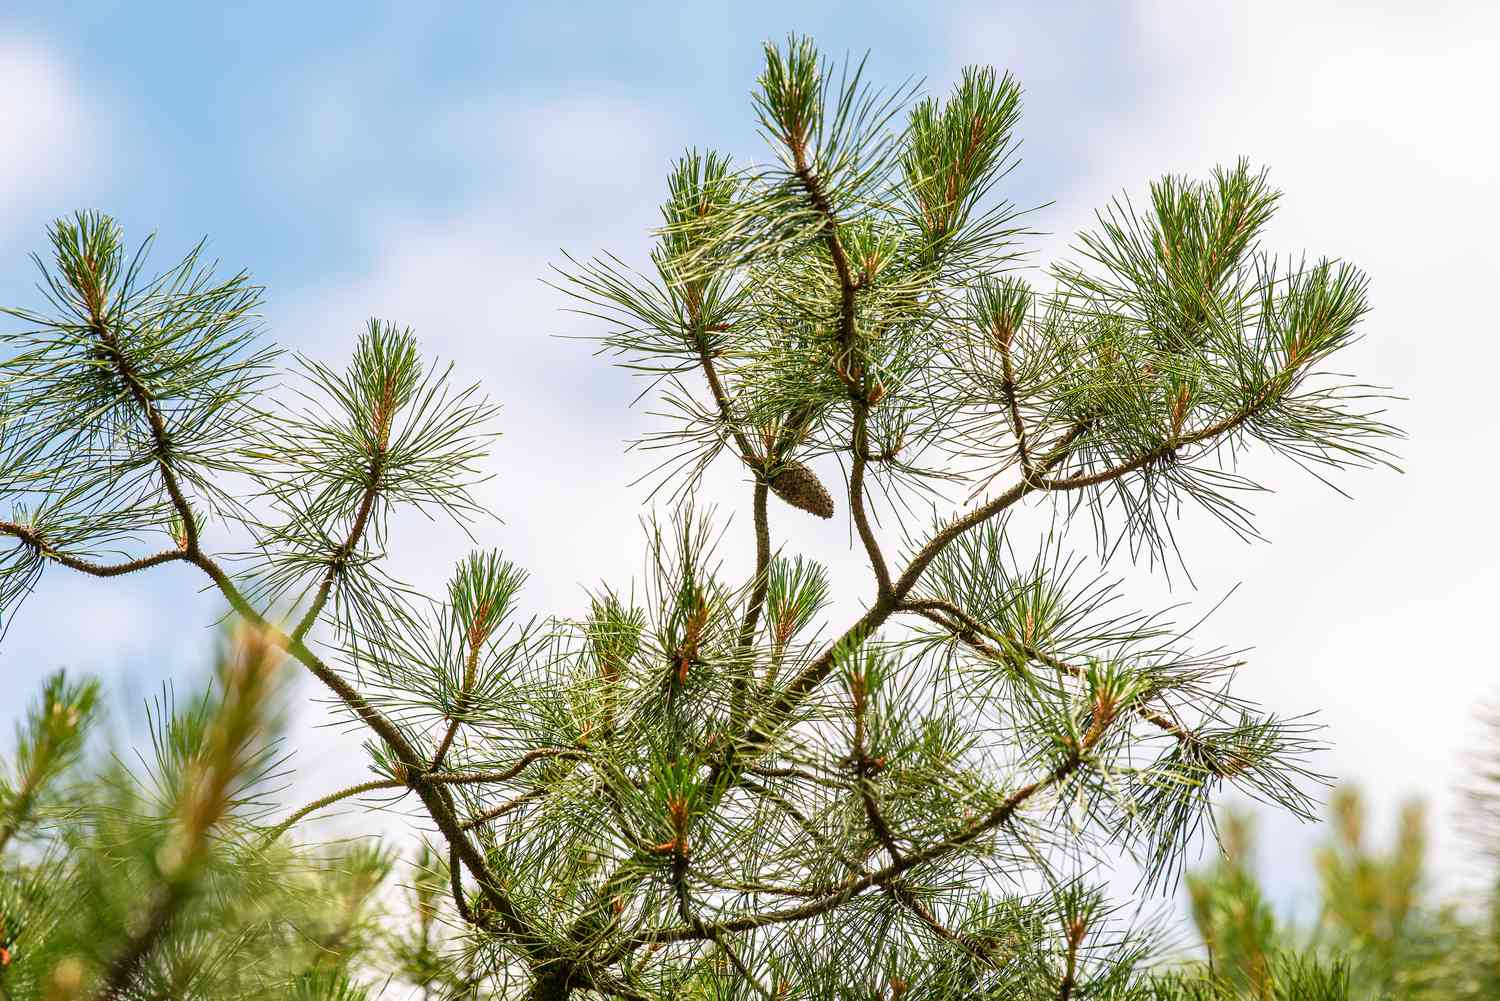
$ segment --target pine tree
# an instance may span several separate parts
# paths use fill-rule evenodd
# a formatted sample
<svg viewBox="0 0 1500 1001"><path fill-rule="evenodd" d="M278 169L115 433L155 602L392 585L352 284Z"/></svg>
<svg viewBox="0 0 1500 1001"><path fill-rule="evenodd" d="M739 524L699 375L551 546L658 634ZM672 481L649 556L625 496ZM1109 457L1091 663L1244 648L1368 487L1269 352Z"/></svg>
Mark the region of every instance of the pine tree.
<svg viewBox="0 0 1500 1001"><path fill-rule="evenodd" d="M87 746L98 727L101 700L97 684L58 673L49 678L20 727L0 782L0 999L281 999L288 995L368 1001L352 979L376 914L373 895L388 874L392 860L376 843L307 851L265 838L267 816L280 811L276 793L287 760L278 743L277 678L284 655L252 630L242 630L223 647L213 687L180 701L167 689L149 705L149 747L110 756Z"/></svg>
<svg viewBox="0 0 1500 1001"><path fill-rule="evenodd" d="M1121 586L1066 547L1066 525L1081 518L1107 555L1118 547L1154 564L1171 550L1179 508L1194 503L1241 535L1254 535L1237 457L1252 446L1322 470L1387 463L1378 395L1327 370L1367 313L1366 278L1348 263L1276 258L1258 243L1279 199L1266 174L1241 160L1203 180L1162 178L1142 206L1118 199L1037 289L1019 277L1024 227L997 191L1016 158L1021 89L1011 77L976 67L943 100L870 87L861 62L835 66L796 36L767 50L754 108L772 159L738 168L720 153L690 151L673 167L650 269L641 274L612 256L567 262L555 282L607 325L603 343L656 387L668 422L641 444L661 451L664 507L648 517L644 580L598 588L586 613L520 621L516 604L527 575L492 550L465 557L439 600L413 593L385 569L390 513L410 506L471 524L495 407L420 355L410 330L372 320L345 369L299 357L295 394L271 385L279 361L252 325L259 291L244 274L219 279L196 252L155 278L108 217L87 213L53 226L45 310L17 310L2 374L0 488L14 505L0 529L14 544L0 560L0 605L7 616L44 571L120 577L179 562L199 569L248 628L311 673L368 732L372 778L264 825L275 843L324 806L376 793L420 807L446 859L448 896L465 929L436 985L474 997L753 998L1211 998L1221 986L1155 974L1151 928L1131 925L1091 877L1112 852L1138 858L1146 892L1171 886L1215 796L1228 785L1308 817L1315 728L1260 711L1229 692L1236 656L1197 648L1161 614L1123 612ZM863 593L772 539L772 493L779 517L849 518L873 581L853 622L832 621L831 597ZM720 521L692 501L709 473L747 481L756 562L745 580L727 579ZM1283 978L1289 998L1341 997L1339 970L1300 965ZM1057 529L1028 541L1018 511L1051 508ZM317 983L298 996L337 998L347 985ZM115 960L79 970L104 983Z"/></svg>

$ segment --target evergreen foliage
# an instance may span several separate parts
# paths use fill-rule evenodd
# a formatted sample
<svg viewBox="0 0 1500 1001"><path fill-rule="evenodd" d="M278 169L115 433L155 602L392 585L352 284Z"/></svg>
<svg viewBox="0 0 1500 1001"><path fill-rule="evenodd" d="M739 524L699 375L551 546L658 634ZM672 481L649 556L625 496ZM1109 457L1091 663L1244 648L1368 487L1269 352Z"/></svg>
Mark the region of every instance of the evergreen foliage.
<svg viewBox="0 0 1500 1001"><path fill-rule="evenodd" d="M1124 851L1142 862L1145 893L1171 887L1216 795L1227 786L1310 817L1314 728L1252 707L1229 691L1235 655L1198 649L1162 614L1122 612L1120 588L1053 537L1028 541L1013 513L1037 505L1092 526L1105 555L1121 545L1154 564L1175 548L1171 526L1188 503L1253 536L1239 454L1254 446L1326 473L1387 462L1377 395L1327 369L1367 312L1365 278L1347 263L1276 258L1258 243L1278 199L1265 173L1241 161L1202 180L1163 178L1140 209L1122 197L1037 288L1018 277L1024 229L998 188L1015 159L1022 92L1011 77L973 68L943 100L870 87L863 63L834 66L798 37L767 50L753 106L772 159L740 168L718 153L689 152L675 164L648 273L608 256L570 262L554 280L604 324L604 346L653 382L665 419L640 445L657 452L664 509L648 518L644 580L598 588L585 614L521 621L515 606L526 574L492 550L471 554L436 600L413 592L385 569L390 512L412 507L470 524L495 407L421 356L409 330L372 320L346 369L298 358L290 391L268 383L278 361L252 326L258 291L244 275L218 279L196 251L155 279L109 217L87 213L53 226L44 311L14 310L0 372L0 487L12 509L0 523L0 614L10 616L43 571L121 576L182 562L202 572L244 625L200 722L167 727L168 793L111 809L60 856L101 903L44 905L93 914L87 935L59 936L3 981L13 996L154 996L180 949L242 942L220 916L286 853L300 821L340 801L379 794L421 807L437 846L412 883L420 937L396 950L404 979L451 997L690 999L1221 998L1231 986L1159 974L1153 928L1134 925L1094 882L1100 862ZM267 766L265 673L284 656L309 671L369 733L371 779L274 820L253 799ZM832 622L829 597L859 591L773 542L771 493L786 517L848 517L873 577L858 618ZM278 983L300 998L357 998L365 971L299 965L221 958L211 997L245 997ZM747 579L727 579L721 525L691 501L709 471L746 480L756 558ZM1343 997L1342 968L1285 959L1275 997ZM66 734L37 731L23 746L41 774L72 753ZM28 763L3 801L19 830L35 810ZM105 879L129 881L146 911L109 910ZM436 930L441 895L459 930Z"/></svg>
<svg viewBox="0 0 1500 1001"><path fill-rule="evenodd" d="M166 691L149 706L149 750L116 757L82 753L82 745L97 721L97 686L54 675L17 733L14 773L5 777L6 854L0 861L0 998L284 998L295 981L299 991L346 980L348 963L361 957L371 895L385 877L391 861L381 849L359 846L314 853L264 843L265 821L275 811L285 760L278 747L276 687L283 654L255 630L243 629L225 643L213 687L180 703ZM340 996L319 987L319 999Z"/></svg>
<svg viewBox="0 0 1500 1001"><path fill-rule="evenodd" d="M1368 811L1357 788L1341 788L1330 803L1327 840L1316 856L1319 895L1314 920L1300 924L1281 919L1274 912L1254 872L1250 819L1234 813L1226 821L1225 854L1215 865L1189 875L1187 885L1194 922L1208 954L1208 974L1246 998L1261 998L1284 990L1287 965L1339 964L1347 983L1348 997L1360 1001L1475 1001L1500 996L1500 882L1492 868L1485 875L1489 885L1476 895L1471 890L1445 902L1432 900L1424 809L1417 801L1403 804L1388 850L1375 848L1368 820Z"/></svg>

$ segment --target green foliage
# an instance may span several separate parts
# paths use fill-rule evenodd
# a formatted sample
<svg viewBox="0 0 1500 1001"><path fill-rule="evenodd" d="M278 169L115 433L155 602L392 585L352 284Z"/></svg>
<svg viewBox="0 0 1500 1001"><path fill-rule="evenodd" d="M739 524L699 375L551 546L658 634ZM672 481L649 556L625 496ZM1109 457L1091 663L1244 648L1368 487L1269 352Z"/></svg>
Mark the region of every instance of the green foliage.
<svg viewBox="0 0 1500 1001"><path fill-rule="evenodd" d="M389 858L362 848L326 853L295 852L257 837L285 760L277 750L275 695L282 657L253 633L243 631L225 643L213 687L179 705L166 693L149 707L150 752L135 758L89 753L85 745L96 717L97 686L54 677L46 683L40 703L19 736L16 759L23 767L30 798L6 798L2 815L9 826L25 822L29 836L11 843L0 860L0 986L7 999L81 997L282 998L295 978L307 978L298 997L355 996L306 993L359 957L369 899L389 870Z"/></svg>
<svg viewBox="0 0 1500 1001"><path fill-rule="evenodd" d="M1247 998L1263 1001L1344 1001L1350 997L1347 969L1337 961L1327 964L1321 964L1306 957L1294 954L1282 954L1270 958L1255 993L1246 995L1234 981L1216 976L1211 972L1206 975L1167 975L1157 982L1158 997L1175 1001L1243 1001Z"/></svg>
<svg viewBox="0 0 1500 1001"><path fill-rule="evenodd" d="M0 832L0 854L17 834L23 833L33 821L50 786L75 763L97 709L99 687L94 682L72 682L60 671L47 679L40 695L17 730L15 749L8 768L11 774L0 776L0 817L4 817Z"/></svg>
<svg viewBox="0 0 1500 1001"><path fill-rule="evenodd" d="M111 220L94 214L55 225L47 314L21 311L0 366L0 538L0 613L55 568L113 578L180 561L202 571L246 629L211 699L159 717L155 786L101 772L96 799L15 877L18 895L45 885L48 951L27 944L27 996L141 993L353 999L381 990L378 973L437 997L624 998L1219 999L1252 982L1273 998L1344 996L1342 966L1269 955L1253 981L1159 973L1160 933L1113 907L1097 882L1102 863L1126 853L1144 870L1143 893L1171 886L1218 793L1229 787L1307 817L1316 728L1253 707L1230 692L1236 654L1201 649L1164 615L1124 610L1122 589L1066 545L1075 519L1093 528L1103 560L1120 548L1160 560L1186 502L1253 535L1238 452L1255 444L1304 464L1340 468L1386 463L1386 426L1368 392L1323 366L1358 335L1366 281L1346 263L1288 264L1258 243L1278 195L1243 161L1204 180L1163 179L1143 210L1117 200L1068 260L1022 280L1018 212L996 194L1017 150L1021 89L1008 75L971 67L946 98L871 87L863 62L834 67L803 37L769 47L753 103L769 161L737 167L722 153L690 151L669 171L662 224L645 274L608 254L562 268L555 282L602 325L603 347L652 383L663 423L638 444L661 456L654 475L674 503L647 516L643 579L596 588L581 614L519 620L524 573L490 549L462 559L444 593L420 595L388 572L393 511L443 513L470 530L495 407L421 356L410 330L372 319L345 368L302 357L294 387L274 390L248 318L257 294L242 276L219 282L192 255L148 281ZM270 818L273 714L261 665L286 656L307 670L367 734L372 778ZM436 834L411 875L405 929L368 937L361 915L390 864L382 853L340 853L336 869L294 878L298 824L337 803L378 794L412 809ZM775 516L847 516L874 580L856 588L773 541ZM748 576L726 568L725 520L692 501L702 478L717 470L747 480L756 564ZM1203 905L1223 943L1260 934L1224 909L1233 896L1209 893ZM3 801L18 831L38 809L25 764ZM1055 531L1029 541L1011 514L1030 504L1052 508ZM833 595L867 596L854 622L830 621ZM27 738L56 758L64 738ZM59 879L89 896L53 893Z"/></svg>
<svg viewBox="0 0 1500 1001"><path fill-rule="evenodd" d="M246 470L260 486L260 499L269 514L249 524L257 537L247 596L268 606L308 604L303 620L309 628L331 596L334 621L346 636L375 631L405 604L406 591L381 571L389 512L399 504L448 514L463 523L481 514L468 491L484 478L475 467L493 436L486 429L497 409L480 398L476 387L454 390L449 387L450 368L430 369L420 359L412 332L372 318L358 342L349 367L341 373L315 360L300 359L306 387L297 394L300 406L280 414L273 426L257 428L246 452Z"/></svg>
<svg viewBox="0 0 1500 1001"><path fill-rule="evenodd" d="M7 414L31 445L21 461L5 468L4 488L36 496L38 521L66 537L75 551L119 540L124 533L162 527L165 509L155 498L159 455L169 449L174 474L193 489L203 504L233 506L233 497L221 489L216 475L237 467L238 428L256 418L250 406L276 355L257 346L252 318L261 294L244 273L218 280L195 247L179 263L153 278L144 273L150 241L129 257L116 222L98 213L80 213L72 219L59 219L52 227L53 266L37 261L51 313L6 309L24 328L6 334ZM137 412L141 397L159 401L158 421L143 427Z"/></svg>
<svg viewBox="0 0 1500 1001"><path fill-rule="evenodd" d="M1258 998L1275 984L1275 964L1282 947L1275 918L1248 867L1250 846L1250 819L1242 815L1230 815L1221 829L1222 857L1212 869L1189 874L1186 881L1192 917L1210 957L1211 964L1221 981L1243 994Z"/></svg>
<svg viewBox="0 0 1500 1001"><path fill-rule="evenodd" d="M1357 789L1344 787L1333 796L1326 819L1329 835L1316 857L1320 894L1316 922L1300 926L1276 918L1254 873L1249 818L1234 813L1225 819L1224 856L1212 867L1189 875L1187 885L1193 918L1215 976L1238 998L1281 997L1280 971L1290 957L1303 964L1336 963L1343 971L1349 998L1412 1001L1467 1001L1496 996L1500 981L1500 881L1478 900L1467 894L1448 902L1434 901L1426 884L1426 836L1423 809L1413 801L1402 806L1390 848L1382 852L1372 847L1364 801Z"/></svg>

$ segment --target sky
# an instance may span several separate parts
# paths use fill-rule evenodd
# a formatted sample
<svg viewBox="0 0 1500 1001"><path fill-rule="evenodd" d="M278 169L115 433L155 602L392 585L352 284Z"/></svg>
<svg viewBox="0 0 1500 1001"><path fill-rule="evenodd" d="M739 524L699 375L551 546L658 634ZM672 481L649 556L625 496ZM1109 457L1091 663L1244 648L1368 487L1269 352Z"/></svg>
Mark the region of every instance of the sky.
<svg viewBox="0 0 1500 1001"><path fill-rule="evenodd" d="M1194 582L1115 565L1143 601L1182 602L1193 619L1233 593L1199 631L1205 643L1254 648L1238 690L1287 715L1317 711L1334 747L1316 762L1322 771L1366 786L1385 823L1404 796L1430 802L1440 883L1468 878L1460 842L1451 834L1455 773L1476 737L1475 706L1500 696L1490 619L1500 587L1500 547L1494 522L1497 337L1484 303L1500 277L1493 118L1500 13L1477 3L1163 2L1109 4L505 4L138 4L9 2L0 21L0 303L37 305L30 253L43 249L48 220L84 207L115 214L132 240L157 232L160 264L202 237L228 270L247 268L268 287L263 325L285 347L337 363L369 315L413 326L422 344L502 402L502 432L481 497L498 519L481 537L529 570L528 611L578 613L588 586L636 574L648 459L621 446L654 422L633 400L640 386L578 339L601 332L542 280L565 252L643 258L670 160L688 146L723 148L742 161L763 157L748 100L765 40L805 31L830 52L870 53L873 77L888 86L916 77L941 95L971 62L1012 70L1025 89L1020 166L1004 181L1003 196L1029 207L1036 263L1055 261L1103 203L1170 171L1201 175L1242 155L1269 166L1285 197L1264 243L1275 251L1347 258L1370 273L1374 310L1342 365L1368 383L1394 387L1402 469L1339 477L1348 499L1288 467L1264 467L1276 490L1255 500L1264 542L1247 546L1192 515L1182 526ZM104 677L126 702L201 672L217 607L185 567L103 582L50 571L0 646L0 721L17 716L38 678L60 666ZM1262 862L1289 906L1307 900L1316 832L1271 814L1262 818ZM299 786L315 793L359 772L358 753L310 700L303 708ZM407 579L436 588L469 543L450 526L401 521L391 556ZM845 575L860 572L844 522L813 525L782 506L772 528ZM740 497L738 473L719 467L708 493L728 512ZM749 565L743 511L729 566Z"/></svg>

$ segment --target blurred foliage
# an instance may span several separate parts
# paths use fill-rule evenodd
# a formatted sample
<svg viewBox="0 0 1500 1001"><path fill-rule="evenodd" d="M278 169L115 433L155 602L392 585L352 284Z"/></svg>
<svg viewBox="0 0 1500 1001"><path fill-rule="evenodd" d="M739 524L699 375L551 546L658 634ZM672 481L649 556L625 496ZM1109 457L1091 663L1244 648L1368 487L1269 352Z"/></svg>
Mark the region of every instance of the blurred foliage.
<svg viewBox="0 0 1500 1001"><path fill-rule="evenodd" d="M184 698L165 691L146 706L146 745L110 752L103 744L100 686L59 672L48 678L0 761L0 999L296 999L300 1001L359 1001L414 989L423 997L459 997L470 981L452 955L454 917L447 898L448 869L425 844L398 876L397 855L371 838L304 849L279 836L266 820L284 792L287 759L279 752L276 688L280 657L243 630L226 640L213 682Z"/></svg>
<svg viewBox="0 0 1500 1001"><path fill-rule="evenodd" d="M1252 817L1231 812L1221 821L1223 853L1214 865L1189 874L1185 882L1193 922L1208 957L1204 972L1231 986L1238 998L1261 999L1279 996L1287 955L1309 963L1339 963L1347 970L1350 1001L1477 1001L1500 998L1500 880L1493 871L1482 890L1437 900L1431 892L1426 814L1419 801L1402 804L1388 848L1377 845L1381 838L1370 830L1369 810L1359 789L1344 786L1331 798L1326 821L1327 837L1314 856L1319 890L1316 920L1300 923L1278 918L1254 869Z"/></svg>

